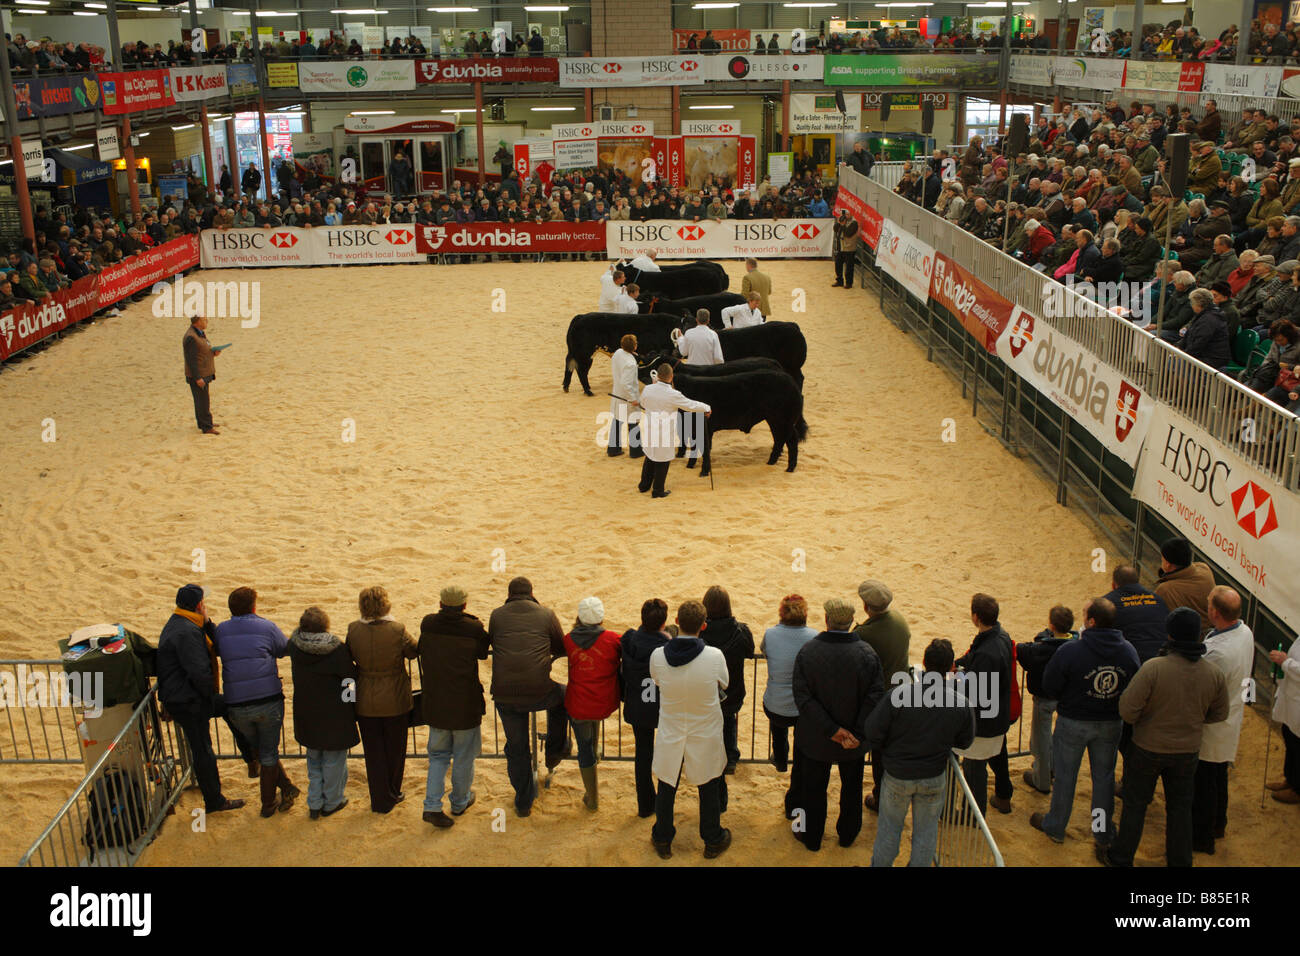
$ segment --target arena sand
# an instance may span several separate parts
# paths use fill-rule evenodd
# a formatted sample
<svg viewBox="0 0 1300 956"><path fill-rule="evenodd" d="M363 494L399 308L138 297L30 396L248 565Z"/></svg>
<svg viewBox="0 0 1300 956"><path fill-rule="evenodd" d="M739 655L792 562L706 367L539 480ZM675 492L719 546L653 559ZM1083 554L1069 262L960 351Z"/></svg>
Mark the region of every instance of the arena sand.
<svg viewBox="0 0 1300 956"><path fill-rule="evenodd" d="M387 586L397 615L414 633L446 582L468 587L471 611L485 618L504 598L507 579L522 573L568 626L588 593L602 597L611 629L635 625L642 600L658 594L674 606L718 582L729 588L736 613L760 638L783 594L801 592L817 609L830 595L853 599L864 577L886 580L912 627L914 663L932 637L948 637L963 652L973 636L967 602L976 590L998 596L1012 638L1030 640L1058 601L1077 609L1109 585L1091 566L1102 537L1080 516L1055 504L1050 485L981 430L953 382L878 311L872 294L834 289L826 262L773 262L774 318L799 320L809 341L805 412L811 431L794 474L766 465L768 432L722 433L715 445L715 486L674 464L668 501L637 494L638 465L596 445L597 414L607 411L608 357L598 356L592 376L596 399L561 391L565 330L572 315L595 308L600 263L492 264L211 272L195 279L261 281L261 324L213 317L209 338L235 345L219 359L213 398L220 438L197 433L180 361L185 319L157 319L148 300L86 327L0 374L3 545L0 560L0 656L50 657L58 637L88 623L118 620L156 640L178 585L195 579L213 588L218 621L232 587L255 586L261 612L289 632L307 604L323 605L340 635L356 616L355 596L365 585ZM527 864L662 865L649 846L650 822L636 819L630 763L604 763L600 812L584 811L576 764L565 762L527 820L514 818L503 760L479 761L476 806L449 831L434 831L420 820L425 761L407 762L407 801L386 817L368 812L362 761L351 761L350 808L314 824L302 806L266 821L252 808L211 818L203 834L189 826L200 795L189 790L144 860L152 864ZM732 849L715 864L866 864L875 818L849 850L830 840L817 856L795 843L780 810L786 779L767 764L750 764L731 778ZM1294 863L1276 835L1296 823L1296 808L1259 802L1266 722L1250 713L1232 783L1230 838L1197 865ZM992 814L990 824L1008 864L1093 864L1087 832L1086 769L1066 844L1053 845L1027 823L1048 799L1025 789L1023 758L1013 761L1014 815ZM15 860L69 791L75 776L62 769L4 767L0 773L9 814L0 841L6 859ZM688 787L679 801L676 865L701 863L695 793ZM1163 862L1163 803L1156 797L1138 863ZM224 761L227 793L256 801L240 762ZM742 719L741 740L766 755L766 722ZM790 313L795 288L807 292L807 313ZM289 772L305 789L305 764L291 760ZM491 829L495 808L504 808L505 833ZM57 441L42 442L44 420L53 419ZM956 422L956 442L941 439L948 418ZM734 291L744 267L729 262ZM490 712L484 746L494 747Z"/></svg>

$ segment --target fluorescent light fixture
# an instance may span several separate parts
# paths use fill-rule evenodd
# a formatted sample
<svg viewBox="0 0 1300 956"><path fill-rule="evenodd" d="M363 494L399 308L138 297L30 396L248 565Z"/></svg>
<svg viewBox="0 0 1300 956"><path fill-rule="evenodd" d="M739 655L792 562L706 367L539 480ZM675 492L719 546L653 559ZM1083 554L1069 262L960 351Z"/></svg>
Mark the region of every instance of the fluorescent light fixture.
<svg viewBox="0 0 1300 956"><path fill-rule="evenodd" d="M692 5L692 9L702 10L715 9L728 9L740 6L738 2L705 2L703 3L696 3Z"/></svg>
<svg viewBox="0 0 1300 956"><path fill-rule="evenodd" d="M525 5L523 9L528 12L565 12L569 11L570 7L566 5L557 5L529 6Z"/></svg>
<svg viewBox="0 0 1300 956"><path fill-rule="evenodd" d="M73 11L73 16L78 16L95 17L100 16L100 14L90 11Z"/></svg>
<svg viewBox="0 0 1300 956"><path fill-rule="evenodd" d="M734 105L721 104L716 105L692 105L687 108L690 110L729 110L734 109Z"/></svg>
<svg viewBox="0 0 1300 956"><path fill-rule="evenodd" d="M395 115L395 110L373 110L371 111L353 111L348 115L357 116L384 115Z"/></svg>
<svg viewBox="0 0 1300 956"><path fill-rule="evenodd" d="M283 111L302 110L302 104L293 104L293 105L282 107L277 108L277 112Z"/></svg>
<svg viewBox="0 0 1300 956"><path fill-rule="evenodd" d="M574 111L578 109L576 106L552 106L550 107L536 107L530 108L530 111L537 112L568 111Z"/></svg>
<svg viewBox="0 0 1300 956"><path fill-rule="evenodd" d="M172 131L181 131L195 128L195 124L184 124L186 125L175 126L171 127Z"/></svg>
<svg viewBox="0 0 1300 956"><path fill-rule="evenodd" d="M133 134L140 138L145 138L151 135L151 132L139 132L141 133Z"/></svg>
<svg viewBox="0 0 1300 956"><path fill-rule="evenodd" d="M81 145L69 147L64 147L65 151L78 151L92 148L95 144L87 143Z"/></svg>
<svg viewBox="0 0 1300 956"><path fill-rule="evenodd" d="M441 113L457 115L466 112L478 112L477 108L449 108L440 110Z"/></svg>
<svg viewBox="0 0 1300 956"><path fill-rule="evenodd" d="M95 2L88 2L83 4L86 8L90 9L107 10L107 4Z"/></svg>
<svg viewBox="0 0 1300 956"><path fill-rule="evenodd" d="M426 8L427 12L444 13L474 13L478 12L478 8L474 7L433 7Z"/></svg>
<svg viewBox="0 0 1300 956"><path fill-rule="evenodd" d="M15 0L16 4L23 5L39 6L44 7L50 5L51 0Z"/></svg>
<svg viewBox="0 0 1300 956"><path fill-rule="evenodd" d="M916 3L898 2L887 2L885 3L875 3L874 6L880 8L903 8L926 7L934 6L932 2L920 2Z"/></svg>
<svg viewBox="0 0 1300 956"><path fill-rule="evenodd" d="M49 11L41 9L24 9L20 11L13 11L17 14L20 14L25 16L38 15L46 15Z"/></svg>
<svg viewBox="0 0 1300 956"><path fill-rule="evenodd" d="M788 2L781 5L786 8L818 8L835 7L839 4L830 2Z"/></svg>
<svg viewBox="0 0 1300 956"><path fill-rule="evenodd" d="M334 9L330 10L330 14L371 15L379 15L388 13L386 9L363 8L356 8L354 9Z"/></svg>

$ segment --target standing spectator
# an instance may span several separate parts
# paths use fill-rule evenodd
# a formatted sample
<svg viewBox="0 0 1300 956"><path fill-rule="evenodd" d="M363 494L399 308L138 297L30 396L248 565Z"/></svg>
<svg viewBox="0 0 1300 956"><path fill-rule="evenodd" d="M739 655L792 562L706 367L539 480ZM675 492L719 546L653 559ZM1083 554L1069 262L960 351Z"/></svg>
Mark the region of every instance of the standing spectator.
<svg viewBox="0 0 1300 956"><path fill-rule="evenodd" d="M1300 639L1293 639L1288 652L1275 649L1269 652L1269 660L1281 669L1281 681L1276 684L1272 719L1281 723L1285 751L1282 778L1265 783L1275 801L1287 804L1300 804Z"/></svg>
<svg viewBox="0 0 1300 956"><path fill-rule="evenodd" d="M859 237L859 226L847 208L842 208L839 216L834 225L834 256L836 280L831 287L841 287L852 288Z"/></svg>
<svg viewBox="0 0 1300 956"><path fill-rule="evenodd" d="M1136 651L1115 626L1115 606L1103 597L1092 600L1085 611L1085 626L1078 640L1067 643L1054 654L1043 675L1043 690L1058 702L1058 717L1052 739L1054 779L1051 788L1051 802L1048 814L1033 813L1030 824L1055 842L1063 843L1074 800L1077 778L1085 749L1088 755L1092 786L1092 814L1090 828L1097 845L1109 845L1113 839L1114 773L1122 722L1119 716L1119 698L1141 666Z"/></svg>
<svg viewBox="0 0 1300 956"><path fill-rule="evenodd" d="M183 351L186 379L191 391L197 425L202 434L219 435L212 417L210 400L211 384L215 377L215 357L220 354L219 350L213 349L205 334L208 323L207 317L196 315L191 318L191 324L183 338Z"/></svg>
<svg viewBox="0 0 1300 956"><path fill-rule="evenodd" d="M1011 724L1011 695L1019 689L1014 687L1012 641L998 621L1000 611L998 603L991 595L976 593L971 601L971 620L979 630L969 650L955 662L968 677L997 698L976 701L977 713L976 736L971 746L961 753L963 772L982 815L990 804L1004 814L1010 813L1013 788L1010 778L1005 735ZM994 773L996 791L991 799L987 797L988 771L991 765Z"/></svg>
<svg viewBox="0 0 1300 956"><path fill-rule="evenodd" d="M1228 767L1236 758L1244 713L1244 688L1253 671L1254 655L1254 639L1251 630L1241 619L1241 597L1234 589L1217 585L1209 595L1208 612L1213 628L1205 640L1205 659L1216 665L1223 673L1228 694L1229 707L1226 721L1208 724L1204 729L1195 773L1192 806L1193 829L1192 850L1214 855L1215 840L1223 838L1226 830L1228 798Z"/></svg>
<svg viewBox="0 0 1300 956"><path fill-rule="evenodd" d="M818 633L807 625L807 602L801 595L791 594L782 599L778 610L779 624L767 629L759 646L767 661L767 677L763 700L764 711L768 719L773 766L782 774L789 768L789 730L795 726L798 713L793 694L792 682L795 658L801 648ZM794 809L791 798L797 792L797 766L792 775L785 802L787 817Z"/></svg>
<svg viewBox="0 0 1300 956"><path fill-rule="evenodd" d="M563 639L568 661L568 683L565 698L565 705L577 745L578 762L584 786L583 805L590 811L598 810L597 747L601 723L618 709L620 694L620 635L603 627L604 605L598 597L586 597L579 602L577 623Z"/></svg>
<svg viewBox="0 0 1300 956"><path fill-rule="evenodd" d="M374 586L361 591L359 597L360 619L349 624L345 643L357 667L356 712L363 749L372 812L387 814L406 797L402 789L410 714L413 704L410 676L405 661L418 656L418 645L402 624L392 617L389 597L384 587Z"/></svg>
<svg viewBox="0 0 1300 956"><path fill-rule="evenodd" d="M321 608L313 606L305 610L289 640L288 654L292 667L294 734L296 741L305 748L309 783L307 799L310 818L314 820L334 814L347 805L348 751L359 743L353 695L346 692L355 688L357 669L347 649L338 637L329 632L329 618Z"/></svg>
<svg viewBox="0 0 1300 956"><path fill-rule="evenodd" d="M771 281L768 275L758 270L757 260L753 258L747 258L745 264L746 274L742 279L742 285L741 294L748 296L751 292L759 294L760 299L759 308L765 317L771 317L771 310L769 298L771 291ZM739 216L735 218L745 218Z"/></svg>
<svg viewBox="0 0 1300 956"><path fill-rule="evenodd" d="M667 620L667 604L661 598L649 599L641 606L641 627L628 630L621 638L621 670L623 685L624 720L632 727L634 738L634 774L639 818L647 818L655 813L655 787L652 774L655 736L659 715L659 704L656 686L650 675L650 659L655 650L665 645L670 639L664 628Z"/></svg>
<svg viewBox="0 0 1300 956"><path fill-rule="evenodd" d="M884 771L878 823L872 857L872 867L891 867L898 853L904 821L910 806L912 815L912 836L909 866L930 867L934 861L938 839L938 827L946 790L948 762L953 749L970 747L975 735L974 712L950 676L955 658L951 643L945 639L934 639L923 655L924 678L913 687L898 685L873 709L864 726L863 745L882 756ZM933 704L924 682L943 685ZM925 706L920 706L917 691L925 693Z"/></svg>
<svg viewBox="0 0 1300 956"><path fill-rule="evenodd" d="M1121 630L1126 640L1133 645L1143 663L1156 656L1166 641L1165 623L1169 610L1164 600L1154 592L1141 586L1139 573L1135 567L1126 564L1117 566L1112 573L1113 590L1104 596L1116 606L1116 627Z"/></svg>
<svg viewBox="0 0 1300 956"><path fill-rule="evenodd" d="M441 589L438 612L424 616L417 645L421 682L421 719L430 727L427 748L429 760L422 820L438 828L449 828L476 800L473 784L476 758L481 750L481 722L486 709L478 662L487 658L488 634L479 618L467 612L468 592L456 584ZM448 768L452 778L451 817L441 810Z"/></svg>
<svg viewBox="0 0 1300 956"><path fill-rule="evenodd" d="M548 713L544 761L548 772L557 767L569 750L567 714L564 707L565 687L550 678L551 662L565 655L564 632L554 612L540 604L533 595L532 584L526 577L516 577L509 584L506 602L491 613L488 632L493 658L491 694L506 734L505 750L508 776L515 793L515 808L517 816L528 817L537 794L531 763L529 713L544 710Z"/></svg>
<svg viewBox="0 0 1300 956"><path fill-rule="evenodd" d="M891 609L893 593L883 582L868 580L861 583L857 590L868 619L852 632L874 650L881 661L883 678L887 687L896 686L903 680L910 680L909 667L910 630L906 621L900 613ZM878 812L880 792L884 772L881 753L871 753L871 764L873 783L872 792L864 799L864 806L874 812Z"/></svg>
<svg viewBox="0 0 1300 956"><path fill-rule="evenodd" d="M261 816L267 818L289 810L301 791L289 780L279 756L280 740L284 717L284 692L276 660L288 654L288 642L279 627L256 613L257 594L251 587L238 587L229 594L228 605L232 618L216 627L213 644L221 661L228 719L256 749L260 766Z"/></svg>
<svg viewBox="0 0 1300 956"><path fill-rule="evenodd" d="M1120 717L1134 726L1133 743L1125 762L1124 803L1118 834L1109 849L1099 845L1095 848L1098 860L1108 866L1131 866L1141 839L1147 807L1152 800L1157 777L1162 781L1166 804L1166 861L1168 866L1192 866L1192 808L1195 774L1204 725L1225 720L1229 713L1228 691L1222 670L1203 658L1206 648L1201 638L1200 614L1195 609L1179 606L1167 618L1167 653L1145 663L1119 699Z"/></svg>
<svg viewBox="0 0 1300 956"><path fill-rule="evenodd" d="M676 830L673 820L676 792L682 780L698 786L700 811L699 829L706 858L716 858L731 845L731 832L720 825L726 797L725 767L726 763L720 694L730 679L723 652L706 644L699 636L707 615L702 602L688 601L680 606L676 618L680 633L651 654L649 672L658 690L660 705L658 733L655 742L653 770L659 782L655 808L656 821L652 831L652 844L661 858L670 858Z"/></svg>
<svg viewBox="0 0 1300 956"><path fill-rule="evenodd" d="M203 796L205 812L210 813L239 809L245 805L244 800L231 800L224 796L210 735L210 723L216 704L216 676L208 650L205 629L208 623L204 589L197 585L187 584L177 591L175 608L159 636L156 664L158 696L165 712L181 729L191 752L196 778Z"/></svg>
<svg viewBox="0 0 1300 956"><path fill-rule="evenodd" d="M851 846L862 828L862 790L866 752L861 740L868 716L886 694L881 663L878 654L851 632L854 613L851 603L834 597L824 604L827 629L802 647L796 657L792 681L794 698L800 714L795 727L796 764L799 768L799 787L794 796L794 812L803 811L803 829L795 828L795 835L810 851L819 851L827 818L827 792L832 764L838 767L840 780L840 805L836 828L841 848Z"/></svg>
<svg viewBox="0 0 1300 956"><path fill-rule="evenodd" d="M1043 674L1052 658L1062 645L1079 636L1073 631L1074 615L1068 607L1057 605L1050 610L1047 628L1036 635L1033 642L1016 645L1016 658L1026 675L1026 688L1033 698L1030 746L1033 762L1031 769L1025 771L1023 779L1027 785L1041 793L1050 793L1052 788L1053 768L1053 720L1058 701L1049 696L1043 687Z"/></svg>
<svg viewBox="0 0 1300 956"><path fill-rule="evenodd" d="M714 585L707 590L702 601L707 613L706 626L700 633L707 645L720 649L727 661L729 680L722 703L724 722L724 744L727 754L726 774L734 774L740 755L738 743L738 716L746 696L745 669L747 662L753 658L755 646L752 634L747 624L737 621L733 615L728 592L723 587Z"/></svg>
<svg viewBox="0 0 1300 956"><path fill-rule="evenodd" d="M1165 542L1161 549L1161 567L1154 593L1162 599L1169 608L1191 607L1201 615L1203 633L1212 626L1208 616L1208 597L1215 584L1212 572L1206 563L1193 560L1192 546L1187 539L1175 538Z"/></svg>
<svg viewBox="0 0 1300 956"><path fill-rule="evenodd" d="M241 178L241 190L245 193L252 199L256 198L260 189L262 181L262 176L255 163L250 162L248 167L243 174Z"/></svg>

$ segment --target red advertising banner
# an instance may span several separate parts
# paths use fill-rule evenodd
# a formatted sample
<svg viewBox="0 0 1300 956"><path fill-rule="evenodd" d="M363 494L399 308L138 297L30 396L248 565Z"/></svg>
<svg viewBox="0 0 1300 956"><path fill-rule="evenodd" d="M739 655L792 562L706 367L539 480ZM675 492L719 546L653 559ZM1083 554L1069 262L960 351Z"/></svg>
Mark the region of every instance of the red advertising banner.
<svg viewBox="0 0 1300 956"><path fill-rule="evenodd" d="M744 187L749 186L757 186L757 154L756 137L751 135L738 136L736 185Z"/></svg>
<svg viewBox="0 0 1300 956"><path fill-rule="evenodd" d="M1016 305L1005 299L952 259L940 253L936 253L931 283L930 296L935 304L943 307L960 320L968 332L992 354L996 354L998 340L1009 321Z"/></svg>
<svg viewBox="0 0 1300 956"><path fill-rule="evenodd" d="M685 166L683 137L679 136L668 137L667 143L668 155L667 181L669 186L680 188L685 187Z"/></svg>
<svg viewBox="0 0 1300 956"><path fill-rule="evenodd" d="M655 165L655 173L656 177L667 180L668 176L668 137L652 137L652 151L651 155Z"/></svg>
<svg viewBox="0 0 1300 956"><path fill-rule="evenodd" d="M546 223L473 223L417 226L416 231L416 248L420 254L471 252L521 252L526 253L551 252L604 251L606 246L606 227L604 222L550 222Z"/></svg>
<svg viewBox="0 0 1300 956"><path fill-rule="evenodd" d="M100 73L99 77L104 113L111 115L127 114L148 109L175 105L170 71L165 69L135 71L128 73Z"/></svg>
<svg viewBox="0 0 1300 956"><path fill-rule="evenodd" d="M559 65L557 59L546 57L520 57L487 58L420 60L416 62L416 84L491 82L559 82Z"/></svg>
<svg viewBox="0 0 1300 956"><path fill-rule="evenodd" d="M531 171L530 160L530 147L526 144L520 144L516 143L513 148L514 152L514 168L521 182L526 182L529 177Z"/></svg>
<svg viewBox="0 0 1300 956"><path fill-rule="evenodd" d="M1205 72L1205 62L1188 61L1181 64L1178 88L1179 92L1200 92Z"/></svg>
<svg viewBox="0 0 1300 956"><path fill-rule="evenodd" d="M710 31L713 40L717 41L722 51L731 52L749 52L752 48L752 32L747 29L714 29ZM705 52L700 45L705 38L706 30L673 29L673 52L680 53L690 50L690 38L695 37L696 51Z"/></svg>
<svg viewBox="0 0 1300 956"><path fill-rule="evenodd" d="M96 312L135 292L171 277L199 263L199 244L196 236L179 238L131 259L119 266L79 279L66 289L59 290L38 303L24 305L0 316L0 362L46 338L87 318Z"/></svg>
<svg viewBox="0 0 1300 956"><path fill-rule="evenodd" d="M842 209L847 209L860 226L863 239L872 250L876 249L881 233L883 218L875 209L845 188L839 188L836 193L836 200L832 213L837 219Z"/></svg>

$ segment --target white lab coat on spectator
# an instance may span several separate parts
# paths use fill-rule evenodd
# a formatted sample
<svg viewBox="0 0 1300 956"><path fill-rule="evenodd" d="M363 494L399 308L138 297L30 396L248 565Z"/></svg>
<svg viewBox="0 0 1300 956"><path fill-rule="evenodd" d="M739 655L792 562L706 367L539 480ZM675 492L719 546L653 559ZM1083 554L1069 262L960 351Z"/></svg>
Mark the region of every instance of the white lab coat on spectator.
<svg viewBox="0 0 1300 956"><path fill-rule="evenodd" d="M608 271L600 278L600 294L597 312L614 312L617 297L623 293L622 287L615 283L613 273Z"/></svg>
<svg viewBox="0 0 1300 956"><path fill-rule="evenodd" d="M1225 676L1229 701L1229 710L1226 720L1204 726L1199 754L1200 760L1212 763L1222 763L1235 761L1244 713L1243 682L1253 672L1254 640L1250 628L1240 621L1235 626L1220 633L1213 633L1205 638L1206 651L1203 657L1218 666Z"/></svg>
<svg viewBox="0 0 1300 956"><path fill-rule="evenodd" d="M638 302L627 294L624 287L619 287L619 293L614 301L613 307L611 311L622 314L638 314Z"/></svg>
<svg viewBox="0 0 1300 956"><path fill-rule="evenodd" d="M707 325L696 325L681 335L677 343L677 349L685 363L699 365L721 364L724 360L720 340L716 331Z"/></svg>
<svg viewBox="0 0 1300 956"><path fill-rule="evenodd" d="M635 410L629 409L627 402L636 402L639 398L639 386L636 356L620 348L613 355L611 361L611 371L612 379L611 394L616 397L611 398L611 411L614 421L611 427L633 421L639 416Z"/></svg>
<svg viewBox="0 0 1300 956"><path fill-rule="evenodd" d="M725 328L743 328L758 325L764 323L764 317L760 309L753 309L747 303L725 308L721 311L721 317Z"/></svg>
<svg viewBox="0 0 1300 956"><path fill-rule="evenodd" d="M677 667L668 665L663 646L652 652L649 668L651 677L658 687L659 715L652 768L657 779L675 786L682 782L698 785L705 784L721 775L725 770L727 759L723 738L723 720L719 692L727 686L730 679L725 658L719 649L707 646L692 661Z"/></svg>
<svg viewBox="0 0 1300 956"><path fill-rule="evenodd" d="M647 458L655 462L672 462L679 445L677 411L698 412L711 412L709 404L689 399L669 384L657 381L642 389L640 401L642 410L641 431L641 443Z"/></svg>
<svg viewBox="0 0 1300 956"><path fill-rule="evenodd" d="M1292 733L1300 735L1300 638L1292 642L1287 657L1280 666L1284 676L1277 681L1272 719L1286 725Z"/></svg>
<svg viewBox="0 0 1300 956"><path fill-rule="evenodd" d="M629 264L633 268L640 272L645 272L658 273L662 271L655 261L649 258L647 255L641 254L633 258Z"/></svg>

